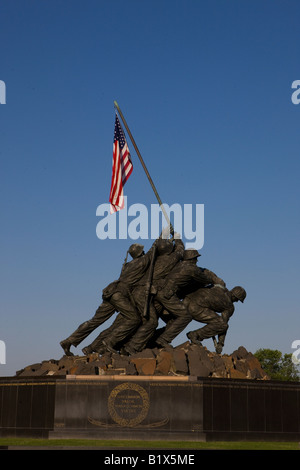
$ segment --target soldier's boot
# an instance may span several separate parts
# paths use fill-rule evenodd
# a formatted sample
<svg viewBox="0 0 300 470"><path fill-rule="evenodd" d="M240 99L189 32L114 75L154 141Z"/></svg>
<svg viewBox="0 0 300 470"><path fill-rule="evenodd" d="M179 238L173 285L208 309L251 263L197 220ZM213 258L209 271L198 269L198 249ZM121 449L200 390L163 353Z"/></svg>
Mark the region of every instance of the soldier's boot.
<svg viewBox="0 0 300 470"><path fill-rule="evenodd" d="M137 352L134 348L129 345L126 345L121 348L120 352L122 355L131 356L137 353Z"/></svg>
<svg viewBox="0 0 300 470"><path fill-rule="evenodd" d="M94 351L92 347L91 346L87 346L83 348L82 351L84 355L88 355L93 353Z"/></svg>
<svg viewBox="0 0 300 470"><path fill-rule="evenodd" d="M198 338L198 334L196 332L190 331L192 332L187 333L187 336L189 340L190 340L192 344L202 345L201 341Z"/></svg>
<svg viewBox="0 0 300 470"><path fill-rule="evenodd" d="M112 345L110 344L108 340L104 339L106 340L103 340L103 344L107 351L108 351L112 353L118 354L118 351L114 349Z"/></svg>
<svg viewBox="0 0 300 470"><path fill-rule="evenodd" d="M168 350L172 350L173 348L170 343L169 343L165 340L162 338L158 338L155 343L155 345L159 348L163 348Z"/></svg>
<svg viewBox="0 0 300 470"><path fill-rule="evenodd" d="M62 341L61 340L60 345L63 349L65 353L65 355L70 356L74 356L74 355L70 350L71 345L72 347L72 343L66 339Z"/></svg>

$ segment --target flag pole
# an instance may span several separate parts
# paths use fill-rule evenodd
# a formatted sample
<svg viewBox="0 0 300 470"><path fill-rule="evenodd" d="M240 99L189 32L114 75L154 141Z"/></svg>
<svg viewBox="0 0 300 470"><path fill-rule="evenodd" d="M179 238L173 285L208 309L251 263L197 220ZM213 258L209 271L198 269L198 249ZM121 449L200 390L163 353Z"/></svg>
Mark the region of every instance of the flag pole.
<svg viewBox="0 0 300 470"><path fill-rule="evenodd" d="M140 161L148 179L156 197L162 211L165 217L167 222L170 227L170 231L172 235L174 234L174 230L167 213L164 207L160 197L158 193L151 177L146 166L138 148L129 128L121 110L120 109L118 103L114 100L114 105L118 112L126 129L128 134L137 154Z"/></svg>

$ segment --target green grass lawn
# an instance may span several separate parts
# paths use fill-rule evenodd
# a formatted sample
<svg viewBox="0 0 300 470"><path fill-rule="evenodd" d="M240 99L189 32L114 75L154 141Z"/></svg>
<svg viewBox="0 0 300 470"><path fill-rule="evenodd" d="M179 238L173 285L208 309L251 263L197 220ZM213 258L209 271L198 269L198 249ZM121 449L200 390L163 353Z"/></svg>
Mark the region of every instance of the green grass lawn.
<svg viewBox="0 0 300 470"><path fill-rule="evenodd" d="M198 450L204 449L229 450L300 450L300 446L298 442L250 442L246 441L234 442L199 442L157 441L118 440L103 440L73 439L32 439L10 438L2 438L0 441L0 446L4 446L13 447L18 446L35 447L70 447L74 446L81 447L93 447L109 449L109 447L127 449L170 449L179 450L183 449Z"/></svg>

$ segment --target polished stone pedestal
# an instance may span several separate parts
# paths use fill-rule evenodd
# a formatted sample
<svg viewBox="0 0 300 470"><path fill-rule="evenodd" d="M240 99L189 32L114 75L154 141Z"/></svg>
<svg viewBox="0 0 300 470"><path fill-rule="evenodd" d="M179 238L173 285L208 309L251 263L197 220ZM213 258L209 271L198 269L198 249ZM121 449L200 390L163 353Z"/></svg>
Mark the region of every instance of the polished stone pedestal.
<svg viewBox="0 0 300 470"><path fill-rule="evenodd" d="M16 378L0 378L0 437L12 436L16 437L77 438L163 440L209 441L218 440L263 440L300 441L300 383L249 380L204 378L188 376L175 377L167 376L69 376L64 377Z"/></svg>
<svg viewBox="0 0 300 470"><path fill-rule="evenodd" d="M21 437L48 438L49 431L53 430L54 422L56 388L57 380L54 378L26 378L18 379L10 377L0 377L0 437Z"/></svg>

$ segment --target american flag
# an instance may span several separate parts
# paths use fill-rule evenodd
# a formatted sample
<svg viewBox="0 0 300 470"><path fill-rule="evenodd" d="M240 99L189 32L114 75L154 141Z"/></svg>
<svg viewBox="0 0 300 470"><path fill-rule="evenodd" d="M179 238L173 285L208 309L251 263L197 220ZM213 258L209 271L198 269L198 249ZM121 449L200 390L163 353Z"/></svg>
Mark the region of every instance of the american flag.
<svg viewBox="0 0 300 470"><path fill-rule="evenodd" d="M116 113L114 136L113 151L112 174L111 187L109 201L111 205L110 208L110 212L113 213L125 207L124 204L123 187L131 174L133 169L129 150L122 127L121 126L117 115Z"/></svg>

